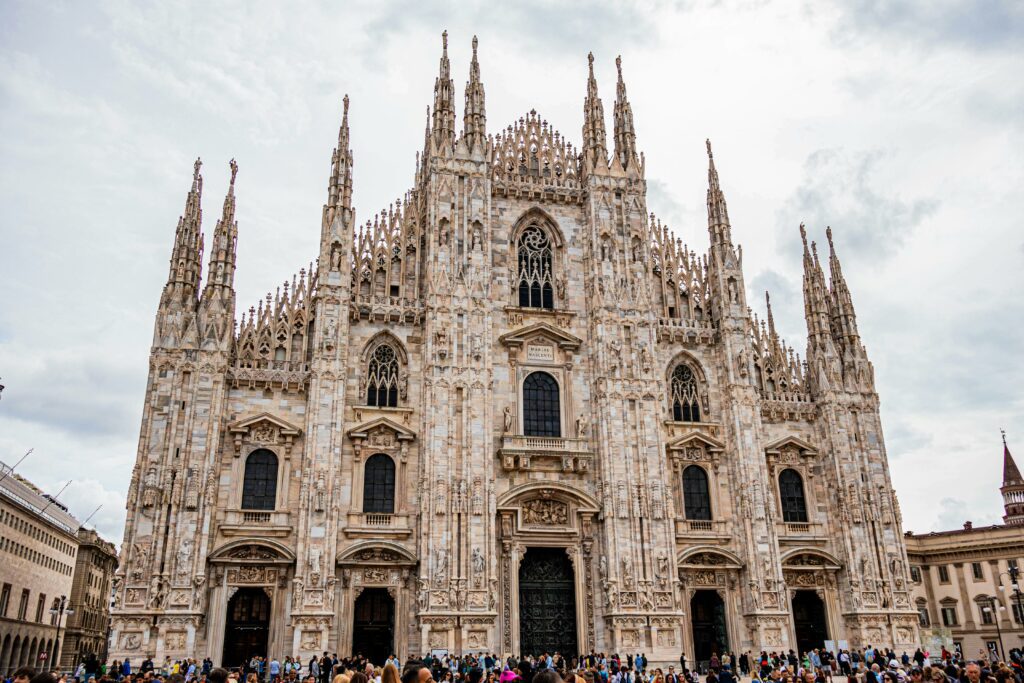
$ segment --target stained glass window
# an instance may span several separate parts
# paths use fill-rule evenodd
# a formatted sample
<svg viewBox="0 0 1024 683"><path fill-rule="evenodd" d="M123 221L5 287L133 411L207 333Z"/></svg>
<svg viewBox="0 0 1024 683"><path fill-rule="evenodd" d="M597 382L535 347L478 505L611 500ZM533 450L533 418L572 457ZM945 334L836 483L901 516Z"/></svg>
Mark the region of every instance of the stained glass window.
<svg viewBox="0 0 1024 683"><path fill-rule="evenodd" d="M550 240L540 227L533 225L524 230L518 241L518 284L519 306L526 307L553 309L552 253Z"/></svg>
<svg viewBox="0 0 1024 683"><path fill-rule="evenodd" d="M671 398L674 421L695 422L700 422L700 411L696 377L690 367L684 364L679 364L672 373L671 382Z"/></svg>

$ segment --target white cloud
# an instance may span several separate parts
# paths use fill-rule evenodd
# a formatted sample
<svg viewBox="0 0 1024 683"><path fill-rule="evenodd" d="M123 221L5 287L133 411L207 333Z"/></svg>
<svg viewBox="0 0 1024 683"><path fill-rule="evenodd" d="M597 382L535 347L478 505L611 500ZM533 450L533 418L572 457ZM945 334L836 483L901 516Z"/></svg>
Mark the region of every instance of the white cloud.
<svg viewBox="0 0 1024 683"><path fill-rule="evenodd" d="M610 128L615 54L621 54L649 179L649 206L698 252L706 247L704 138L711 137L755 309L763 312L763 288L771 289L776 320L791 346L804 345L797 223L803 219L817 240L831 224L878 380L893 472L908 528L923 532L970 517L976 524L999 518L1000 426L1024 444L1024 370L1015 353L1024 330L1024 251L1019 228L1024 180L1024 82L1019 77L1023 41L1020 3L847 3L721 2L704 8L661 2L571 4L534 1L514 4L426 2L319 4L173 2L153 6L112 0L101 5L5 3L0 13L0 267L6 288L0 304L0 373L8 387L0 404L0 459L11 462L35 445L23 472L51 491L73 478L66 500L81 518L103 503L95 522L105 535L119 541L124 499L136 448L152 322L173 235L197 154L204 158L206 226L213 226L227 182L227 159L238 158L239 306L243 309L314 258L330 156L336 137L342 94L351 95L357 215L364 220L409 188L437 66L441 30L447 28L456 87L467 77L470 37L477 33L492 132L535 108L572 141L579 138L588 51L592 51Z"/></svg>

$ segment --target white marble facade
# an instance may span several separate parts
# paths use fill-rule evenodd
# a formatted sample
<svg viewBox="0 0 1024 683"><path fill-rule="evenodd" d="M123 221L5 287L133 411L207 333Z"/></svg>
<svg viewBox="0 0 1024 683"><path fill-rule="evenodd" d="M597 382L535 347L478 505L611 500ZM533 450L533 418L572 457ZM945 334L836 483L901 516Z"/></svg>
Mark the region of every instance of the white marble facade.
<svg viewBox="0 0 1024 683"><path fill-rule="evenodd" d="M593 68L587 81L582 142L578 149L533 111L507 128L488 133L475 39L461 133L455 128L455 97L446 48L413 187L401 200L361 225L354 219L347 97L315 264L239 317L235 317L235 173L213 236L205 284L201 287L200 163L175 238L169 276L157 314L138 456L131 483L110 657L210 656L219 663L233 634L230 605L242 591L266 609L266 646L272 655L348 654L359 637L355 604L368 590L393 609L393 649L401 656L438 648L514 653L524 649L519 566L531 548L559 548L568 555L576 651L641 651L657 662L700 652L710 633L733 650L795 648L809 627L794 602L820 605L829 639L910 649L918 640L917 615L910 602L899 511L891 486L871 364L858 335L852 301L829 238L831 283L805 238L804 289L808 328L806 365L778 338L770 315L764 323L750 314L742 266L709 146L708 253L691 253L648 211L645 176L620 66L610 153ZM706 479L707 497L683 487L687 467L691 483ZM802 488L805 518L793 496L792 481ZM394 501L387 507L387 472L393 477ZM708 604L723 615L707 626Z"/></svg>

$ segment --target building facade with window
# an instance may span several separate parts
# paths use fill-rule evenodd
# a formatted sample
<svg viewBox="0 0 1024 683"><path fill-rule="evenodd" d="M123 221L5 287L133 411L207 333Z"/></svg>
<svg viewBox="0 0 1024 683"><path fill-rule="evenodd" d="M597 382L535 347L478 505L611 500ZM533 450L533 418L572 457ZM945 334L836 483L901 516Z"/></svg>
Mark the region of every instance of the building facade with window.
<svg viewBox="0 0 1024 683"><path fill-rule="evenodd" d="M952 640L969 659L994 649L1006 658L1011 648L1024 648L1024 515L1022 511L1024 481L1004 439L1002 494L1005 512L1003 525L976 527L969 521L961 529L923 534L906 533L912 592L923 636L927 641Z"/></svg>
<svg viewBox="0 0 1024 683"><path fill-rule="evenodd" d="M309 656L325 650L382 657L439 649L512 653L646 652L653 661L707 659L713 651L810 647L829 639L912 648L919 640L898 509L888 470L873 374L830 232L827 266L803 233L804 302L809 338L805 363L778 337L770 309L762 321L749 310L741 257L708 143L708 253L694 254L648 211L644 165L620 68L610 147L591 57L579 149L533 110L508 127L488 131L475 38L461 133L456 131L456 98L445 44L425 138L411 191L367 222L355 221L347 98L332 165L316 263L235 320L235 166L213 238L203 287L200 162L175 232L169 272L156 317L143 420L116 590L111 657L208 656L230 666L253 654Z"/></svg>
<svg viewBox="0 0 1024 683"><path fill-rule="evenodd" d="M70 605L74 612L66 617L65 645L60 656L61 669L71 672L83 658L94 653L101 661L105 661L108 647L112 585L117 564L117 552L115 546L101 537L95 530L82 528L78 532L78 549L74 577L70 595Z"/></svg>
<svg viewBox="0 0 1024 683"><path fill-rule="evenodd" d="M5 465L0 464L0 588L0 676L6 676L19 666L31 666L39 669L52 667L64 637L58 633L58 615L50 613L60 602L61 596L71 596L78 546L77 531L80 523L59 503L48 497L29 481L14 473Z"/></svg>

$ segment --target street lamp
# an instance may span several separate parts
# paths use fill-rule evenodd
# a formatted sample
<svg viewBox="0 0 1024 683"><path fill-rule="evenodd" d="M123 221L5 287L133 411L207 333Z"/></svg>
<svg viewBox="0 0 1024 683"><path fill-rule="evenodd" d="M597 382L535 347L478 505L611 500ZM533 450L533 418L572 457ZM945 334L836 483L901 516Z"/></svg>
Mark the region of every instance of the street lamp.
<svg viewBox="0 0 1024 683"><path fill-rule="evenodd" d="M74 615L74 610L69 607L68 599L66 595L62 595L56 607L50 609L49 612L56 617L57 635L55 641L54 664L58 669L60 668L59 657L61 642L62 617L65 615Z"/></svg>
<svg viewBox="0 0 1024 683"><path fill-rule="evenodd" d="M999 651L996 656L1001 659L1005 650L1001 635L1001 629L999 624L1000 618L999 611L1005 611L1005 607L998 605L995 597L988 597L988 606L982 608L982 612L991 613L996 626L998 642L999 642Z"/></svg>
<svg viewBox="0 0 1024 683"><path fill-rule="evenodd" d="M1022 595L1019 578L1020 572L1018 566L1010 565L1007 571L999 574L999 583L998 590L1005 592L1006 588L1002 583L1002 577L1008 577L1017 607L1017 612L1014 616L1013 622L1017 622L1017 616L1024 623L1024 601L1022 601Z"/></svg>

